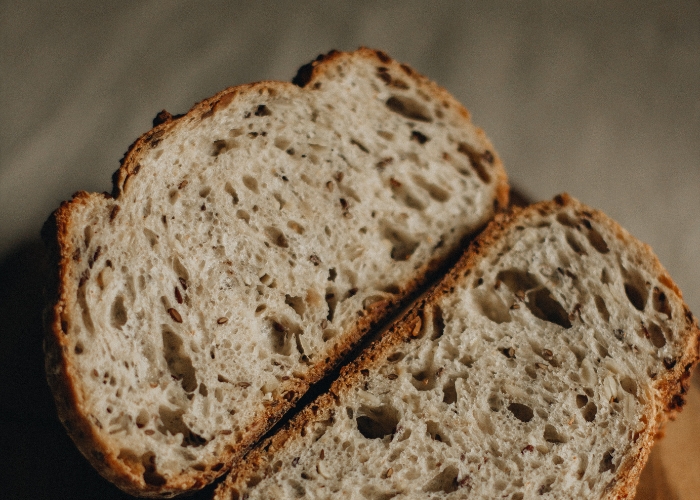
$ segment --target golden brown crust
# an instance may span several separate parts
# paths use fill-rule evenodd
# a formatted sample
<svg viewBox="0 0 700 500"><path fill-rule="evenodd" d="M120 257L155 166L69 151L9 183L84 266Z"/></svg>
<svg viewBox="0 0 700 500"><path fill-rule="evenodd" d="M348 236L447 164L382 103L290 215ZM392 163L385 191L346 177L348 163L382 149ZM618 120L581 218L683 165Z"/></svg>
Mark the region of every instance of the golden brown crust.
<svg viewBox="0 0 700 500"><path fill-rule="evenodd" d="M434 259L417 270L414 279L404 285L397 299L379 304L364 312L353 329L346 333L346 341L337 344L325 359L311 368L303 381L289 381L283 388L284 398L272 401L247 428L242 440L225 447L225 455L218 459L226 465L216 470L208 466L205 471L190 471L175 478L168 478L164 484L148 484L144 479L144 465L140 463L125 464L118 456L120 452L101 439L85 407L79 378L69 356L64 354L68 347L65 337L66 307L75 295L77 279L70 276L71 259L81 259L79 249L74 249L69 236L75 232L72 227L75 214L83 208L102 199L111 200L103 206L110 221L119 217L120 204L131 180L141 169L140 160L144 151L156 146L166 134L174 133L187 124L204 120L245 93L262 90L299 92L298 84L310 91L322 84L325 72L338 61L356 58L370 58L382 64L399 66L406 76L451 106L455 106L466 120L470 115L448 92L411 69L392 60L383 52L362 48L352 53L331 52L302 68L293 83L279 82L260 82L226 89L197 104L186 115L174 116L163 110L154 120L154 127L135 141L124 155L119 169L114 173L112 195L77 192L71 201L64 202L45 225L44 238L55 255L55 285L51 294L51 309L47 311L46 366L48 379L55 396L59 417L80 450L102 475L128 493L144 496L163 497L202 487L224 473L238 459L293 406L310 385L318 381L334 367L365 337L367 333L397 308L401 299L405 299L452 262L461 249L457 248L447 259ZM480 130L480 136L490 149L492 172L497 180L495 210L507 207L509 189L505 172L500 160Z"/></svg>
<svg viewBox="0 0 700 500"><path fill-rule="evenodd" d="M321 395L285 425L281 430L258 445L247 455L244 463L223 483L217 488L216 499L223 500L225 491L243 490L248 480L265 470L275 452L290 440L301 439L303 428L312 422L325 420L336 407L341 396L359 384L368 372L383 363L396 346L410 341L421 326L422 312L434 304L465 278L482 257L488 254L506 232L524 216L552 213L564 206L571 206L584 216L610 227L616 234L628 244L642 247L653 263L654 269L665 285L674 291L682 302L682 295L654 254L649 246L635 239L625 230L598 210L591 209L564 193L549 201L540 202L525 208L512 207L509 212L498 214L470 246L450 271L351 363L342 368L340 377L333 383L328 393ZM696 320L685 305L686 349L681 359L652 384L659 398L650 404L649 424L635 454L620 465L614 482L608 485L607 499L632 498L658 431L681 410L689 386L692 369L700 359L700 329Z"/></svg>

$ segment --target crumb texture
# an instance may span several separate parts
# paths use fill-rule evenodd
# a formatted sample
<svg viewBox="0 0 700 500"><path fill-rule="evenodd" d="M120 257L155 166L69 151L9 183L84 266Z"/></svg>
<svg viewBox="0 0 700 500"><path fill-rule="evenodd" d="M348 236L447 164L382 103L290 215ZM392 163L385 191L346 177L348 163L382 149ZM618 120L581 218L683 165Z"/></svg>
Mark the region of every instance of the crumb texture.
<svg viewBox="0 0 700 500"><path fill-rule="evenodd" d="M403 299L433 267L457 249L462 239L487 223L507 189L502 167L482 132L470 123L466 111L448 94L413 71L369 50L335 55L317 66L305 89L282 83L260 83L228 90L177 120L169 119L135 144L117 177L117 198L86 194L59 215L63 272L54 330L62 358L49 357L49 377L74 391L77 408L70 409L90 424L92 436L82 450L95 461L108 456L133 488L155 493L201 485L201 477L212 478L224 471L233 455L253 443L271 423L275 408L291 404L373 323Z"/></svg>
<svg viewBox="0 0 700 500"><path fill-rule="evenodd" d="M650 445L672 397L668 390L696 360L698 332L674 286L649 250L605 217L570 199L561 207L554 203L525 211L494 238L492 230L446 282L398 326L404 338L389 343L387 335L375 350L381 355L357 363L334 387L339 398L326 397L303 412L288 437L265 443L250 455L250 466L219 488L216 499L299 498L407 499L412 498L615 498L622 490L631 496Z"/></svg>

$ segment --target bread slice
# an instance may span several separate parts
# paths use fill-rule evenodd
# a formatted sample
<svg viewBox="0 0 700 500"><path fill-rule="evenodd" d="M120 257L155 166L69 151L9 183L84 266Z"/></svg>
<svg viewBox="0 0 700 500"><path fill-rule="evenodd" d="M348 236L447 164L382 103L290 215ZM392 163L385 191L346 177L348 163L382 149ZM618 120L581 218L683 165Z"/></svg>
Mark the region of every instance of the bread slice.
<svg viewBox="0 0 700 500"><path fill-rule="evenodd" d="M48 319L47 372L62 421L83 453L103 475L127 492L138 495L167 496L202 487L222 473L350 349L458 250L463 240L487 223L499 206L507 205L508 188L503 167L483 132L471 124L468 112L443 89L377 50L362 49L352 53L333 52L302 68L293 83L264 82L227 89L177 118L161 112L157 126L133 144L115 175L113 195L80 193L59 208L46 227L46 238L56 246L58 277L55 302Z"/></svg>
<svg viewBox="0 0 700 500"><path fill-rule="evenodd" d="M356 498L360 499L411 498L631 498L655 437L665 421L682 407L691 369L698 360L699 328L678 290L649 247L635 239L606 216L565 195L495 219L444 279L342 373L331 389L293 418L282 430L256 447L217 490L216 499Z"/></svg>

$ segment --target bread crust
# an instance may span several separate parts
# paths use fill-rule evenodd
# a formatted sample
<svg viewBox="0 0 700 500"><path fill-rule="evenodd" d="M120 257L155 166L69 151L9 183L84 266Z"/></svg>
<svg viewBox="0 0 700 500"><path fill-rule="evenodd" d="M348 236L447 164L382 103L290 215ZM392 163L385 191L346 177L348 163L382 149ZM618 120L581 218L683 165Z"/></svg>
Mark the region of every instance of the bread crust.
<svg viewBox="0 0 700 500"><path fill-rule="evenodd" d="M90 420L81 388L81 380L68 349L65 327L78 287L79 277L71 276L71 261L85 258L72 244L70 235L75 233L75 214L93 204L101 204L107 218L113 220L119 217L120 203L132 180L141 170L140 160L144 152L156 146L166 135L175 133L187 124L204 120L249 92L268 89L278 92L311 92L322 82L330 66L341 60L366 59L398 67L421 88L456 107L465 119L469 118L468 112L445 90L409 68L392 60L382 52L363 48L351 53L331 52L302 68L293 83L281 82L261 82L228 88L197 104L185 115L173 116L166 112L159 113L152 129L144 134L131 145L121 161L121 166L113 175L112 194L76 193L70 201L64 202L45 224L43 236L53 255L55 273L49 293L49 307L45 316L46 338L45 342L47 379L54 394L59 417L79 449L102 475L129 494L152 497L168 497L201 488L225 472L294 405L311 384L319 380L341 361L371 330L397 308L399 300L387 301L367 311L348 332L344 333L346 340L335 345L329 355L311 368L303 381L287 381L283 389L290 397L273 400L247 428L241 441L229 443L219 461L225 465L215 470L209 466L203 471L189 470L178 476L150 484L144 480L144 466L140 463L126 464L119 456L120 451L103 440L94 423ZM448 259L432 259L417 270L412 280L402 285L400 299L404 300L448 265L460 250L456 249ZM509 189L506 175L500 160L494 151L491 170L496 180L495 211L507 206ZM478 130L479 138L493 151L483 132Z"/></svg>
<svg viewBox="0 0 700 500"><path fill-rule="evenodd" d="M342 396L362 383L368 372L386 362L386 357L399 345L410 342L420 329L424 312L437 303L441 297L450 293L471 271L482 258L486 258L500 240L501 236L525 217L550 214L565 206L572 207L580 214L601 224L609 225L615 234L628 245L640 247L649 256L655 271L665 285L674 292L684 305L686 329L683 333L686 348L678 362L654 381L652 385L656 396L648 408L648 425L636 446L636 453L619 465L615 478L606 488L606 500L634 498L638 481L656 437L662 435L664 425L682 409L689 386L692 369L700 359L700 330L697 320L683 301L681 293L649 246L632 237L628 232L601 212L586 206L564 192L550 201L540 202L525 208L513 207L507 212L498 214L471 244L459 260L444 277L419 299L352 362L342 368L340 375L327 393L321 395L286 424L282 429L259 444L247 455L243 464L231 473L217 489L214 498L218 500L240 499L252 479L254 484L264 475L277 451L290 442L302 439L304 430L310 423L323 421L332 416Z"/></svg>

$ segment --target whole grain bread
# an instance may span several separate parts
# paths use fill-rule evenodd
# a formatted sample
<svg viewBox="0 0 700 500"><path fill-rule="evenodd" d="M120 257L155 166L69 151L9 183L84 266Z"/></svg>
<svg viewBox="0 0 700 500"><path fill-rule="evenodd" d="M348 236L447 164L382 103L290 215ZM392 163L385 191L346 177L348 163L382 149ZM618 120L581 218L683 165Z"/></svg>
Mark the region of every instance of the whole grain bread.
<svg viewBox="0 0 700 500"><path fill-rule="evenodd" d="M449 274L341 373L329 392L320 396L279 431L256 447L216 491L216 499L303 498L400 499L425 498L631 498L654 440L665 422L682 407L691 369L698 360L699 326L683 301L681 293L647 245L641 243L606 216L563 194L554 200L496 217Z"/></svg>
<svg viewBox="0 0 700 500"><path fill-rule="evenodd" d="M104 476L129 493L146 496L170 496L200 488L222 474L318 380L459 250L465 239L486 224L500 206L507 205L508 185L500 160L482 131L471 124L468 112L445 90L379 51L361 49L352 53L332 52L301 68L293 83L265 82L230 88L196 105L183 117L160 113L151 129L131 146L115 175L113 194L78 193L55 212L43 232L56 257L57 278L47 319L46 370L61 418L80 450Z"/></svg>

